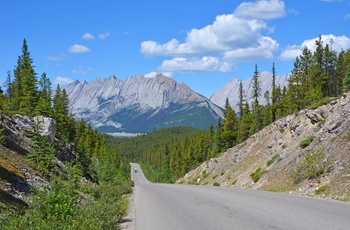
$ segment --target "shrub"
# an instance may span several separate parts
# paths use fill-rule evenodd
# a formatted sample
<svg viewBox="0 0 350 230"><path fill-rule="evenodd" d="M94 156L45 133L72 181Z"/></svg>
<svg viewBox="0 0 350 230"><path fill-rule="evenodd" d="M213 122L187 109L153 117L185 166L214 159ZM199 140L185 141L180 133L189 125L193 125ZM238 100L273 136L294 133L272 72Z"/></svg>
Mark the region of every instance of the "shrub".
<svg viewBox="0 0 350 230"><path fill-rule="evenodd" d="M256 171L250 174L250 176L254 183L257 183L255 182L259 181L260 177L268 171L264 170L261 170L263 169L260 168L256 169Z"/></svg>
<svg viewBox="0 0 350 230"><path fill-rule="evenodd" d="M328 185L323 185L325 186L322 186L317 189L316 188L315 194L318 195L319 195L325 192L329 187Z"/></svg>
<svg viewBox="0 0 350 230"><path fill-rule="evenodd" d="M320 129L324 124L325 124L326 120L322 120L317 123L317 124Z"/></svg>
<svg viewBox="0 0 350 230"><path fill-rule="evenodd" d="M220 186L220 183L216 182L215 183L214 181L213 186Z"/></svg>
<svg viewBox="0 0 350 230"><path fill-rule="evenodd" d="M275 154L271 159L266 162L266 165L269 166L273 164L279 157L279 154Z"/></svg>
<svg viewBox="0 0 350 230"><path fill-rule="evenodd" d="M315 138L315 136L311 136L301 141L299 145L301 148L306 148Z"/></svg>
<svg viewBox="0 0 350 230"><path fill-rule="evenodd" d="M294 176L294 180L297 184L298 183L304 179L315 179L319 177L322 174L328 171L329 169L329 162L327 162L323 149L317 149L319 150L312 151L307 153L304 158L303 162L299 164L295 172Z"/></svg>

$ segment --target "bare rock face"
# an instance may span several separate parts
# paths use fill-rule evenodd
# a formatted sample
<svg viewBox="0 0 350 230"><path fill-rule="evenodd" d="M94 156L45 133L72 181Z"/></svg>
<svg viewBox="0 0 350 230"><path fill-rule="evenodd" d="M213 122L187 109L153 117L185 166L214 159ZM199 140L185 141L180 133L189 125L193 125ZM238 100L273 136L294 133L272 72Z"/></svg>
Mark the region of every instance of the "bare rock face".
<svg viewBox="0 0 350 230"><path fill-rule="evenodd" d="M33 118L34 122L39 125L39 133L43 136L47 136L52 144L54 141L56 130L56 123L54 119L48 117L38 116Z"/></svg>
<svg viewBox="0 0 350 230"><path fill-rule="evenodd" d="M183 178L179 179L177 183L183 183L205 185L211 185L216 182L223 186L257 189L323 197L350 201L350 92L340 98L318 108L314 110L303 110L297 115L291 115L276 121L263 129L244 142L228 150L220 156L204 163L197 168L187 173ZM300 181L296 181L296 172L306 160L306 155L321 153L325 155L318 164L328 165L324 173L316 178L305 178ZM262 172L259 180L254 182L251 175L257 171ZM311 138L312 140L309 145L301 147L301 142ZM319 192L319 188L325 189L325 192Z"/></svg>

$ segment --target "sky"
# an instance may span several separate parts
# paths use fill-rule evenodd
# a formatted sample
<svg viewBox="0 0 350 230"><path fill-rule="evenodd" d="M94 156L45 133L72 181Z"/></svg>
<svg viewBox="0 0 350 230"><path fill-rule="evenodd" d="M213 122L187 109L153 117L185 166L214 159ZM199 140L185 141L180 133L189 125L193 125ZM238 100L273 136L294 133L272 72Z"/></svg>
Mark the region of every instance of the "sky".
<svg viewBox="0 0 350 230"><path fill-rule="evenodd" d="M180 83L184 83L198 93L208 97L234 78L244 81L253 75L256 64L259 72L271 71L273 62L278 76L290 73L293 68L293 63L304 47L314 50L314 41L321 35L324 44L331 44L332 50L339 52L350 48L350 0L249 0L245 1L229 0L182 0L172 1L150 0L62 0L58 1L42 0L13 0L0 2L0 87L5 80L8 70L14 70L25 37L38 77L45 72L55 88L57 84L63 85L74 80L91 82L98 78L104 79L113 75L121 80L133 76L153 77L160 72Z"/></svg>

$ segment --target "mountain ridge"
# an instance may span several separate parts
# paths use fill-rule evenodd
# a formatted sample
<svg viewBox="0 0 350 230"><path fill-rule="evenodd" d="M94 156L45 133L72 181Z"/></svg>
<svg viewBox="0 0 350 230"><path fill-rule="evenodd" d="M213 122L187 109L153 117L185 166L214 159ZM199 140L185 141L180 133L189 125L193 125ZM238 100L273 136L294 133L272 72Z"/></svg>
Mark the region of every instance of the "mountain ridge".
<svg viewBox="0 0 350 230"><path fill-rule="evenodd" d="M238 78L234 78L231 80L218 90L209 96L209 100L218 105L225 108L226 98L228 98L230 104L233 109L238 112L239 93L240 81ZM266 71L262 71L264 72L259 73L259 78L261 89L261 95L259 98L259 103L262 105L267 105L264 97L264 93L268 90L271 97L272 87L272 74ZM250 77L242 82L245 99L250 105L253 100L251 97L252 89L253 77ZM281 76L276 76L275 82L276 86L280 86L281 89L288 84L289 74Z"/></svg>
<svg viewBox="0 0 350 230"><path fill-rule="evenodd" d="M216 120L223 117L223 110L203 96L195 92L183 83L178 83L174 80L164 75L160 74L153 78L147 78L143 76L137 76L129 77L122 81L113 76L103 80L97 79L91 83L75 81L65 86L64 87L70 100L70 105L73 109L73 113L79 118L83 118L93 126L103 132L131 132L136 133L147 132L155 129L178 125L189 125L207 130L210 124L216 124ZM175 120L169 119L179 117ZM140 123L138 127L134 125Z"/></svg>

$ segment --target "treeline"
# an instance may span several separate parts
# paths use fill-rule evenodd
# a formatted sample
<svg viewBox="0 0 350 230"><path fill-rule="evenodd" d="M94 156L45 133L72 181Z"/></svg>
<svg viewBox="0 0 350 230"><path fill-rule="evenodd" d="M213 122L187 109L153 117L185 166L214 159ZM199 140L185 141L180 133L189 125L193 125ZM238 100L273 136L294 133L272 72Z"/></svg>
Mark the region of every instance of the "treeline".
<svg viewBox="0 0 350 230"><path fill-rule="evenodd" d="M65 89L61 89L59 85L52 92L50 80L44 72L39 79L35 70L25 38L22 47L22 53L19 57L12 76L10 70L7 75L3 91L0 87L0 112L10 115L17 114L30 117L39 116L52 117L56 122L56 134L54 142L49 141L47 137L39 135L40 131L40 124L35 126L33 132L25 133L32 140L29 144L29 152L26 156L29 164L51 181L50 188L43 188L35 191L28 208L15 210L10 209L1 210L0 223L0 229L114 229L118 229L120 220L127 211L127 201L121 196L131 192L130 173L130 166L127 162L121 163L119 154L107 145L107 136L99 133L83 120L76 121L72 112L69 108L69 101ZM74 157L63 165L56 160L55 156L68 151ZM7 146L2 132L6 127L0 127L0 144Z"/></svg>
<svg viewBox="0 0 350 230"><path fill-rule="evenodd" d="M154 144L153 148L143 148L143 141L150 141L146 138L158 134L154 133L128 140L119 140L119 146L123 142L133 145L134 150L130 152L124 149L122 155L132 160L141 161L148 177L154 181L173 182L190 170L196 167L201 163L220 154L230 148L242 142L276 120L280 118L307 108L314 108L329 101L350 90L350 50L335 52L329 44L323 45L322 36L315 43L317 49L313 52L305 47L300 56L296 58L289 80L288 86L282 88L275 83L276 77L276 66L272 63L272 91L261 92L261 84L259 78L258 66L255 65L251 95L247 95L243 90L243 84L240 82L239 94L238 111L234 111L227 98L225 108L225 116L223 120L219 119L216 127L210 126L208 131L199 131L197 135L188 136L183 133L183 139L171 139L168 133L162 138L160 134L158 145ZM262 93L265 100L264 107L259 100ZM254 99L250 105L247 101L247 97ZM163 132L172 132L171 128ZM167 141L160 141L167 137Z"/></svg>

